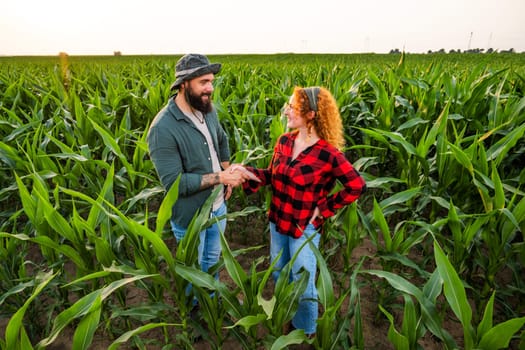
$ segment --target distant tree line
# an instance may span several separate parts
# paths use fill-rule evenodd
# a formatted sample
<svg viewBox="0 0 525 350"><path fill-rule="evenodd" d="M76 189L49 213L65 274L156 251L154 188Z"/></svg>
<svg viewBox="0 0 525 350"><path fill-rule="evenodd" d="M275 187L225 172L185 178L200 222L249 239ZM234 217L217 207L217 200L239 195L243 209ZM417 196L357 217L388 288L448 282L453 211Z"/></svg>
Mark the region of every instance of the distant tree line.
<svg viewBox="0 0 525 350"><path fill-rule="evenodd" d="M485 49L481 48L476 48L474 49L470 49L462 51L460 49L454 50L456 49L451 49L448 53L485 53L489 54L494 53L516 53L516 52L513 47L507 50L502 50L498 51L493 49L494 48L490 48L485 51ZM437 51L428 50L426 54L431 54L435 53L446 54L446 50L442 48L443 49L441 49ZM393 54L401 54L400 50L396 48L397 49L393 49L388 53Z"/></svg>
<svg viewBox="0 0 525 350"><path fill-rule="evenodd" d="M452 49L447 52L451 54L458 53L476 53L478 54L485 53L489 54L494 53L516 53L515 49L511 48L507 50L500 50L500 51L490 48L486 50L482 48L477 48L473 49L470 49L462 51L461 49L456 49L458 50ZM443 48L437 51L428 50L426 54L447 54L446 50ZM400 49L396 48L390 50L389 54L401 54L402 52ZM67 58L69 55L65 52L60 52L59 57L63 58ZM114 51L113 54L115 56L122 56L122 51Z"/></svg>

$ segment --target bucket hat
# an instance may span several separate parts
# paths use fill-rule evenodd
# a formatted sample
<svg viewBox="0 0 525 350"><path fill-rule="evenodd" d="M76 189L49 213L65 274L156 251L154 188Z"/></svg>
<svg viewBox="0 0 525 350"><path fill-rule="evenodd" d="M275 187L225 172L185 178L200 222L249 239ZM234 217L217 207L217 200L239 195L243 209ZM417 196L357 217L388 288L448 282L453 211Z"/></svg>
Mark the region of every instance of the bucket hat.
<svg viewBox="0 0 525 350"><path fill-rule="evenodd" d="M221 67L221 63L210 63L208 59L205 55L197 54L186 54L180 58L176 64L175 74L176 80L171 86L171 90L177 89L182 82L210 73L216 74L220 71Z"/></svg>

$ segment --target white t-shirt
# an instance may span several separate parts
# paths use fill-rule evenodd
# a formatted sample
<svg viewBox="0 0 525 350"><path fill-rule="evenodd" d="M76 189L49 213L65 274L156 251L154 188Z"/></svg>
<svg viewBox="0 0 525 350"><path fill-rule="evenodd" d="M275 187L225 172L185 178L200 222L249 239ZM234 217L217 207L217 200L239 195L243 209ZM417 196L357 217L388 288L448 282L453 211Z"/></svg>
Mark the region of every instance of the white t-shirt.
<svg viewBox="0 0 525 350"><path fill-rule="evenodd" d="M185 114L194 124L201 133L202 133L206 140L206 144L208 145L211 158L210 160L212 163L213 172L220 172L222 169L220 164L218 155L214 146L209 130L205 121L204 115L199 111L193 111L197 115L189 114ZM224 196L220 193L215 200L213 204L213 210L217 210L224 202ZM224 187L221 183L219 186Z"/></svg>

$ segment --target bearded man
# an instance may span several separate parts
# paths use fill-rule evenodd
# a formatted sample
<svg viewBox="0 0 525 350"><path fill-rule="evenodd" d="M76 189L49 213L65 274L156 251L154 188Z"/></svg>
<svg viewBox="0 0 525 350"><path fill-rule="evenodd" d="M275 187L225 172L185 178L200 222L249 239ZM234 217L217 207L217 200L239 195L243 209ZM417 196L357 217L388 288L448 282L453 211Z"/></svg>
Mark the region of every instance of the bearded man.
<svg viewBox="0 0 525 350"><path fill-rule="evenodd" d="M215 75L221 70L221 64L215 63L211 64L206 56L199 54L186 54L179 59L175 68L176 79L170 89L175 92L164 107L155 117L150 126L147 137L150 156L163 186L167 193L180 174L179 197L172 209L171 227L177 242L182 240L193 217L212 193L216 186L221 187L221 192L214 200L211 216L223 218L199 233L198 261L202 271L207 272L220 258L220 232L224 232L226 225L225 215L227 211L226 201L231 194L232 188L241 184L250 177L246 172L234 171L230 166L230 153L226 134L220 123L211 99Z"/></svg>

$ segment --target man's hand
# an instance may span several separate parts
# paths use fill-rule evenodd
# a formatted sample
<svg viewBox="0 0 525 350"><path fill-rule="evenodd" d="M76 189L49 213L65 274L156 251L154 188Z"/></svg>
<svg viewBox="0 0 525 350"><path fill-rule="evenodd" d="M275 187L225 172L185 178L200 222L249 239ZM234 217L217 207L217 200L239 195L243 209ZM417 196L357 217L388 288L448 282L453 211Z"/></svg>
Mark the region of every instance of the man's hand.
<svg viewBox="0 0 525 350"><path fill-rule="evenodd" d="M257 182L261 182L261 180L254 174L250 171L245 168L242 164L232 164L229 168L231 173L236 172L240 172L244 174L246 180L252 180Z"/></svg>
<svg viewBox="0 0 525 350"><path fill-rule="evenodd" d="M220 175L220 182L226 185L230 185L234 187L241 185L248 180L252 180L260 182L260 179L256 177L253 173L245 169L242 165L238 164L234 164L229 167L223 171L219 173Z"/></svg>
<svg viewBox="0 0 525 350"><path fill-rule="evenodd" d="M241 164L235 164L222 171L216 173L206 174L202 176L201 187L202 189L210 187L219 184L223 184L227 186L236 187L241 185L247 180L253 180L258 182L262 181L253 174L253 173L245 169Z"/></svg>

